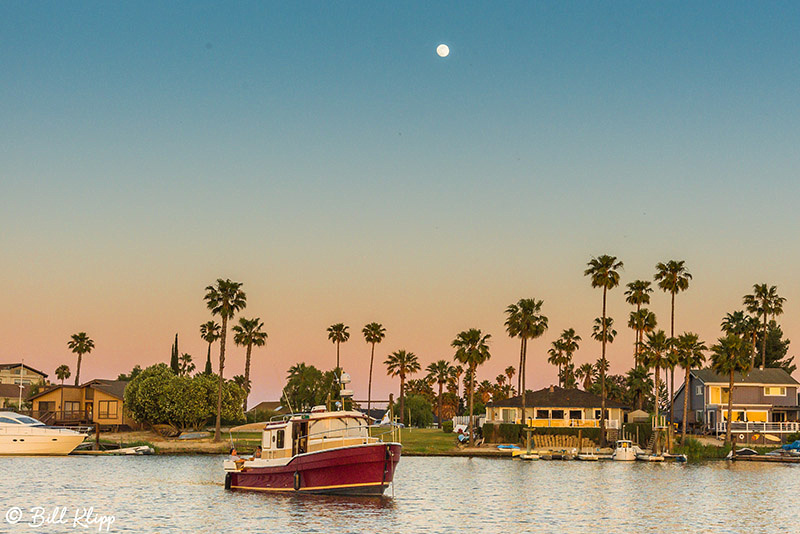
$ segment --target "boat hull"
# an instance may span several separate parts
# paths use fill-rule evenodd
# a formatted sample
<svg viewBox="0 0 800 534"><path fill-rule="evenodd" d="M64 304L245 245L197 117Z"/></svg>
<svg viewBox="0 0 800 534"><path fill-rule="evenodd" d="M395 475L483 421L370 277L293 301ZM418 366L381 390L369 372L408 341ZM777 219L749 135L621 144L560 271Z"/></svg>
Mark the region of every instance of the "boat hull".
<svg viewBox="0 0 800 534"><path fill-rule="evenodd" d="M326 450L298 455L286 464L281 466L245 467L238 471L230 472L226 474L226 488L234 490L310 493L315 494L358 495L382 495L393 479L396 466L400 458L402 446L398 443L376 443L363 445Z"/></svg>
<svg viewBox="0 0 800 534"><path fill-rule="evenodd" d="M68 434L60 433L58 434L8 434L0 435L0 455L66 455L73 451L84 440L85 434Z"/></svg>

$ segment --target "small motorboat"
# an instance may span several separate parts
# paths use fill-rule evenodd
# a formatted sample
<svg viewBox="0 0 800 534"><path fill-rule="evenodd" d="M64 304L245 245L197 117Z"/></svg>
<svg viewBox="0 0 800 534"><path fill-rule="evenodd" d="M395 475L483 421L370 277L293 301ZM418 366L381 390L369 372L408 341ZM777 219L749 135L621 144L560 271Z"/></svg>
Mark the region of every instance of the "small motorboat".
<svg viewBox="0 0 800 534"><path fill-rule="evenodd" d="M670 461L682 463L688 462L688 457L684 454L676 454L664 453L663 456L665 461Z"/></svg>
<svg viewBox="0 0 800 534"><path fill-rule="evenodd" d="M539 460L540 458L538 454L534 453L527 453L527 452L516 456L517 458L528 461Z"/></svg>
<svg viewBox="0 0 800 534"><path fill-rule="evenodd" d="M663 455L659 455L647 453L640 453L636 454L635 458L637 461L654 462L663 462L665 459Z"/></svg>
<svg viewBox="0 0 800 534"><path fill-rule="evenodd" d="M615 449L610 458L615 461L635 461L638 454L644 454L644 452L630 440L617 440Z"/></svg>
<svg viewBox="0 0 800 534"><path fill-rule="evenodd" d="M595 455L592 451L588 453L583 453L577 454L576 459L580 461L597 461L599 460L599 456Z"/></svg>

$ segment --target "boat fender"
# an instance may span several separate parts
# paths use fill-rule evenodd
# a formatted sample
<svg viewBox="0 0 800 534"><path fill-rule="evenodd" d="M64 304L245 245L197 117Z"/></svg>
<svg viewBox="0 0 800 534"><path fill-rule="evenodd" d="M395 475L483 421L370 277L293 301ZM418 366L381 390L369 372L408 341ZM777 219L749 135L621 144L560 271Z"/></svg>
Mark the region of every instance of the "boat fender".
<svg viewBox="0 0 800 534"><path fill-rule="evenodd" d="M226 490L230 490L231 488L231 473L226 473L225 481L225 485L224 486Z"/></svg>
<svg viewBox="0 0 800 534"><path fill-rule="evenodd" d="M294 476L294 490L296 491L300 490L301 484L301 476L299 472L300 471L295 471Z"/></svg>

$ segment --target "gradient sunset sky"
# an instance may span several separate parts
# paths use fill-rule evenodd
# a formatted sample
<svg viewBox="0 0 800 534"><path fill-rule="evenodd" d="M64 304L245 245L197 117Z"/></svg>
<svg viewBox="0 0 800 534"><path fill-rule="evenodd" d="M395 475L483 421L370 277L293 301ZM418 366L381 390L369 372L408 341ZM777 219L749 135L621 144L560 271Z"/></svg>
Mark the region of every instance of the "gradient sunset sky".
<svg viewBox="0 0 800 534"><path fill-rule="evenodd" d="M546 364L546 350L563 329L573 327L584 339L575 363L596 360L600 345L590 339L591 321L601 313L601 295L582 274L590 257L610 253L625 262L620 287L609 294L609 311L621 332L608 353L613 374L630 368L633 340L622 285L638 278L652 279L656 262L682 258L694 277L688 291L677 296L676 329L696 331L709 345L717 339L723 314L738 309L754 283L774 284L787 300L780 322L794 349L800 337L798 283L800 211L800 4L789 2L603 2L440 2L235 2L8 2L0 3L0 211L3 293L0 362L24 361L52 375L59 364L76 365L66 343L74 332L86 331L97 345L82 365L81 379L114 378L134 366L168 361L173 335L202 368L207 350L198 326L209 319L203 289L220 277L243 282L249 304L242 315L262 317L269 335L267 347L254 350L252 404L278 398L289 366L299 361L330 369L336 358L325 328L340 321L350 326L351 340L342 346L342 365L352 374L356 398L366 398L369 351L360 330L369 321L383 322L388 335L375 354L379 363L394 349L414 351L424 366L440 358L453 359L450 343L459 331L475 327L492 334L491 359L477 377L490 380L518 359L518 342L504 334L504 308L522 297L542 299L551 324L546 336L529 344L528 384L535 389L557 382L555 368ZM669 329L669 295L656 290L652 306L662 328ZM373 389L378 399L399 388L378 364ZM244 348L231 347L225 376L243 373ZM450 45L449 58L435 55L439 43Z"/></svg>

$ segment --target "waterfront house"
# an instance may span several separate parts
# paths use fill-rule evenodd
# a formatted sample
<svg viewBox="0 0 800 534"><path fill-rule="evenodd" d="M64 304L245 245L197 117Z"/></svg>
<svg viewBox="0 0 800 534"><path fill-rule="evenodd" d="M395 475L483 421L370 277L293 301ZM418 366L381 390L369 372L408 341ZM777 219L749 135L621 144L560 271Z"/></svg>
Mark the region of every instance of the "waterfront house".
<svg viewBox="0 0 800 534"><path fill-rule="evenodd" d="M45 383L48 375L27 365L20 363L10 363L6 364L0 364L0 384L16 384L29 385L37 383Z"/></svg>
<svg viewBox="0 0 800 534"><path fill-rule="evenodd" d="M739 434L767 433L774 434L783 434L800 431L800 407L798 403L799 382L781 368L752 369L745 377L735 372L732 405L732 432ZM710 369L690 370L689 395L689 405L687 424L695 430L720 434L726 432L729 391L729 376L720 375ZM683 421L684 385L682 382L675 395L674 414L675 420L679 423Z"/></svg>
<svg viewBox="0 0 800 534"><path fill-rule="evenodd" d="M124 409L124 393L127 381L95 379L80 386L53 386L31 397L32 407L32 416L49 424L74 425L91 425L96 424L115 427L124 426L132 427L136 426Z"/></svg>
<svg viewBox="0 0 800 534"><path fill-rule="evenodd" d="M569 427L580 428L600 426L601 406L601 397L579 389L567 389L555 386L526 393L526 419L529 427ZM513 423L522 424L522 396L517 396L505 400L490 402L486 405L486 424ZM619 429L624 419L624 415L628 408L623 404L611 399L606 399L606 410L607 428Z"/></svg>
<svg viewBox="0 0 800 534"><path fill-rule="evenodd" d="M16 408L20 403L20 397L24 403L30 392L31 385L24 385L20 391L20 385L3 383L0 386L0 409L3 409L12 406Z"/></svg>

